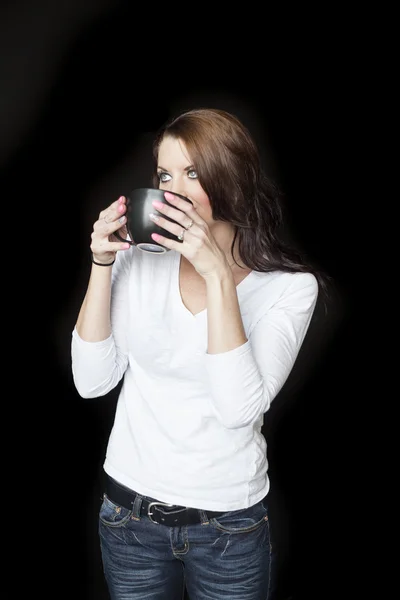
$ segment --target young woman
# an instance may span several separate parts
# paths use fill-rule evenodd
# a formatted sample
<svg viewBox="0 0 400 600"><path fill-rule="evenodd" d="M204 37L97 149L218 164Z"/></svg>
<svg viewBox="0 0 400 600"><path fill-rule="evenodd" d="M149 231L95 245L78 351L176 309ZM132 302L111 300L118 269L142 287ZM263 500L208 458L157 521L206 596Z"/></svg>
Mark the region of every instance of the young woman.
<svg viewBox="0 0 400 600"><path fill-rule="evenodd" d="M276 192L261 168L259 156L249 132L235 116L220 110L198 109L181 114L161 129L154 143L154 186L163 189L169 205L154 203L154 219L160 227L182 238L181 243L156 234L153 240L171 250L161 256L149 254L118 240L113 233L126 234L126 198L122 196L101 212L91 234L92 267L88 287L72 336L72 370L77 391L86 399L105 395L123 380L104 464L105 488L99 515L99 533L106 580L112 600L179 600L186 586L191 600L268 600L270 587L272 543L270 537L268 511L269 481L266 442L261 431L264 415L290 374L308 328L324 280L280 239L281 212ZM176 197L171 192L180 193L192 202Z"/></svg>

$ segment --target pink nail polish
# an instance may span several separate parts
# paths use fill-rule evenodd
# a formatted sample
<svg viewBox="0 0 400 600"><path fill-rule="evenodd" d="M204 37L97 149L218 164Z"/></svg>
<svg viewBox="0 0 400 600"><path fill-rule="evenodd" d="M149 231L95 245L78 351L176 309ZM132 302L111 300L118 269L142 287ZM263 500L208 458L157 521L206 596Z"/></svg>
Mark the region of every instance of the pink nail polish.
<svg viewBox="0 0 400 600"><path fill-rule="evenodd" d="M153 206L157 207L158 208L163 208L164 206L164 204L158 201L152 201Z"/></svg>

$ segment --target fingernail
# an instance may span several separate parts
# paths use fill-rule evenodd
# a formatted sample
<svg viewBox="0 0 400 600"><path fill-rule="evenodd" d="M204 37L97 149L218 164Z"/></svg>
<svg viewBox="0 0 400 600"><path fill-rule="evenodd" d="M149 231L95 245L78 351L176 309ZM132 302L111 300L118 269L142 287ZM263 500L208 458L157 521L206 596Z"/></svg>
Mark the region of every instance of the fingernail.
<svg viewBox="0 0 400 600"><path fill-rule="evenodd" d="M126 218L124 217L126 216L122 216L118 219L119 223L124 223Z"/></svg>
<svg viewBox="0 0 400 600"><path fill-rule="evenodd" d="M159 221L159 217L156 215L152 213L149 214L149 215L151 219L155 221Z"/></svg>

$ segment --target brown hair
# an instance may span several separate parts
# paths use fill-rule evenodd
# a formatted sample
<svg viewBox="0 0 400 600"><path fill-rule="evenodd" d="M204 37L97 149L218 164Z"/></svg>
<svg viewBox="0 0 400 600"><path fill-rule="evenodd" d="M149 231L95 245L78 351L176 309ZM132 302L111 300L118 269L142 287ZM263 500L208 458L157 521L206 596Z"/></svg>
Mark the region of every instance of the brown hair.
<svg viewBox="0 0 400 600"><path fill-rule="evenodd" d="M156 136L153 147L153 157L154 161L153 182L154 187L158 187L157 163L159 146L164 136L171 136L184 142L200 182L210 201L213 219L228 222L235 226L235 235L232 245L232 249L237 238L240 257L244 264L250 269L261 272L279 270L289 272L310 272L315 275L321 288L325 290L328 277L310 263L296 250L286 242L282 227L283 223L283 213L277 187L266 175L262 168L259 154L256 145L247 129L236 116L219 109L200 108L187 111L179 115L163 126Z"/></svg>

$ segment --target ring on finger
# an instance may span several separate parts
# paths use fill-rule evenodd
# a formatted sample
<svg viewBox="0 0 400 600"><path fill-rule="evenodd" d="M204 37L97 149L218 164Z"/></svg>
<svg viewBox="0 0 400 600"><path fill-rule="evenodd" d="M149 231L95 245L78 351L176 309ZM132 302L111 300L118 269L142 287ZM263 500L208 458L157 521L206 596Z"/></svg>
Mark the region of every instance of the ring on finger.
<svg viewBox="0 0 400 600"><path fill-rule="evenodd" d="M189 224L186 228L186 230L188 230L192 227L193 223L193 220L191 220Z"/></svg>
<svg viewBox="0 0 400 600"><path fill-rule="evenodd" d="M182 229L181 233L177 236L178 240L182 241L184 240L184 236L186 229L184 229L186 228Z"/></svg>

